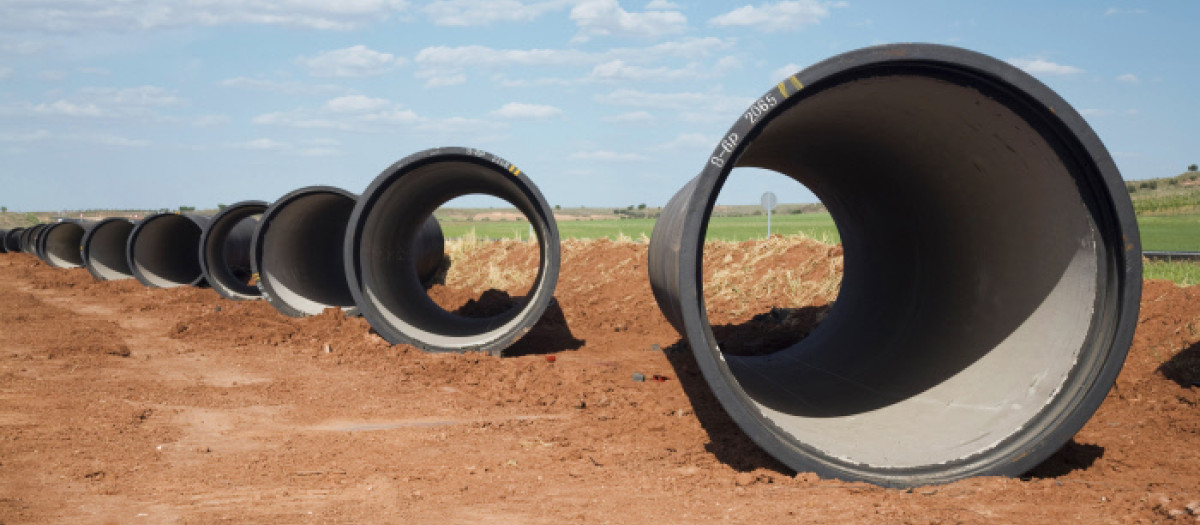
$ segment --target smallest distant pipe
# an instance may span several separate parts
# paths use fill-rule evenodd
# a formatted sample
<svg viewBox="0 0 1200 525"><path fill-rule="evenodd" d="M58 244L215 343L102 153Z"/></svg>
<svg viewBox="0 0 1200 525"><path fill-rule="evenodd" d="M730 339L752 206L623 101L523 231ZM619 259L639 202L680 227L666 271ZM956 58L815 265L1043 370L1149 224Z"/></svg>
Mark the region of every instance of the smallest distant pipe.
<svg viewBox="0 0 1200 525"><path fill-rule="evenodd" d="M6 241L9 230L5 229L0 229L0 253L6 253L9 251L7 247L7 243Z"/></svg>
<svg viewBox="0 0 1200 525"><path fill-rule="evenodd" d="M83 266L80 247L82 239L87 229L95 223L91 221L65 221L48 225L41 235L39 243L39 256L52 267L63 269Z"/></svg>
<svg viewBox="0 0 1200 525"><path fill-rule="evenodd" d="M149 287L162 288L184 286L202 286L205 281L197 256L200 238L204 227L211 221L211 216L196 214L160 213L147 217L137 224L131 232L126 245L126 255L130 269L139 282Z"/></svg>
<svg viewBox="0 0 1200 525"><path fill-rule="evenodd" d="M135 225L132 220L121 217L110 217L96 223L86 230L80 244L80 254L85 268L98 280L114 280L129 279L134 277L126 255L126 247L128 239Z"/></svg>
<svg viewBox="0 0 1200 525"><path fill-rule="evenodd" d="M199 244L199 261L202 272L209 285L223 297L234 300L259 299L261 293L254 283L250 252L254 233L259 223L259 219L268 206L267 202L254 200L236 203L225 208L216 214L204 229Z"/></svg>
<svg viewBox="0 0 1200 525"><path fill-rule="evenodd" d="M26 229L18 227L8 231L4 238L5 249L10 253L17 253L21 252L21 237Z"/></svg>

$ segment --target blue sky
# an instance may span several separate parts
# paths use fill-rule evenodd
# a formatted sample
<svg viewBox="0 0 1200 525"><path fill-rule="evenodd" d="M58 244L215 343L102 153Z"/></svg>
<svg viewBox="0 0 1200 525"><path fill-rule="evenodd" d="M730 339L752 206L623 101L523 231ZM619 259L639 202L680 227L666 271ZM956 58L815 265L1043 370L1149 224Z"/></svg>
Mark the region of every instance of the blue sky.
<svg viewBox="0 0 1200 525"><path fill-rule="evenodd" d="M359 193L382 169L405 155L430 147L458 145L485 149L508 159L530 175L553 205L661 205L701 168L721 136L751 101L789 74L838 53L876 44L915 41L958 45L1011 62L1047 83L1089 119L1128 180L1176 175L1200 159L1196 129L1200 119L1200 1L918 2L802 0L743 4L676 0L502 0L491 2L448 0L0 0L0 204L14 210L206 207L248 199L272 200L297 187L329 183ZM725 189L724 203L756 203L763 190L774 190L783 202L812 202L811 194L786 178L743 176Z"/></svg>

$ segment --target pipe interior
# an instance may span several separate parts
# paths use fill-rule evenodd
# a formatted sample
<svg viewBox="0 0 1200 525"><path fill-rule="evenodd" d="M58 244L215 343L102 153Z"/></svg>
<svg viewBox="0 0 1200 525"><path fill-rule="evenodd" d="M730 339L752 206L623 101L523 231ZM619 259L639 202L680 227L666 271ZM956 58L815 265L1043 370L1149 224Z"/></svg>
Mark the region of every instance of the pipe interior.
<svg viewBox="0 0 1200 525"><path fill-rule="evenodd" d="M52 266L58 268L73 268L82 266L83 262L80 251L80 244L85 231L82 225L68 222L54 224L45 234L45 254L47 262Z"/></svg>
<svg viewBox="0 0 1200 525"><path fill-rule="evenodd" d="M201 277L202 273L197 255L202 229L191 219L181 215L159 215L148 219L141 225L137 236L133 238L131 266L136 268L145 284L158 287L170 287L190 285Z"/></svg>
<svg viewBox="0 0 1200 525"><path fill-rule="evenodd" d="M303 194L275 212L262 235L260 252L261 256L259 268L263 284L273 301L277 300L304 315L315 315L330 307L349 307L355 304L345 276L342 245L344 241L346 227L356 202L354 198L332 192Z"/></svg>
<svg viewBox="0 0 1200 525"><path fill-rule="evenodd" d="M209 284L239 298L256 298L262 293L251 282L252 271L250 249L254 233L265 206L249 205L233 210L229 210L210 225L207 239L203 251L210 280Z"/></svg>
<svg viewBox="0 0 1200 525"><path fill-rule="evenodd" d="M1097 277L1103 270L1101 234L1074 178L1082 169L1042 134L1040 120L1021 118L1027 112L1008 94L952 78L900 72L859 77L820 87L777 115L747 146L736 165L776 170L808 186L831 211L843 241L845 270L840 293L830 315L806 338L779 353L753 357L726 356L731 372L752 403L782 436L833 458L862 465L902 468L948 463L990 449L1038 415L1063 386L1087 342L1100 292Z"/></svg>
<svg viewBox="0 0 1200 525"><path fill-rule="evenodd" d="M539 234L539 270L533 286L525 297L515 298L514 306L495 316L475 318L458 315L441 308L428 295L420 279L412 257L419 230L437 208L451 199L470 194L488 195L505 200L523 213L537 232L546 231L547 225L539 218L536 205L507 172L495 166L455 160L441 160L416 167L391 181L369 208L359 241L359 259L363 296L375 306L388 324L425 342L445 347L465 348L490 341L510 331L528 315L526 305L541 287L545 263L544 236Z"/></svg>
<svg viewBox="0 0 1200 525"><path fill-rule="evenodd" d="M134 228L134 224L127 220L110 220L97 225L92 232L85 250L87 257L86 264L93 274L103 280L119 280L133 277L126 254L126 245L130 234Z"/></svg>

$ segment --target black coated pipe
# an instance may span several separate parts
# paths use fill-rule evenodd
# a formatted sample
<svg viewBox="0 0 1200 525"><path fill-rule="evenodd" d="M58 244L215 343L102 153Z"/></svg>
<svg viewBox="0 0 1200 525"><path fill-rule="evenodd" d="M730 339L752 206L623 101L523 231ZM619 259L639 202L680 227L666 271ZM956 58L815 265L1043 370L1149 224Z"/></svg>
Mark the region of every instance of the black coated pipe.
<svg viewBox="0 0 1200 525"><path fill-rule="evenodd" d="M46 263L55 268L75 268L83 265L83 260L81 254L81 241L87 229L95 223L88 221L64 221L56 223L49 224L41 235L39 242L39 254Z"/></svg>
<svg viewBox="0 0 1200 525"><path fill-rule="evenodd" d="M758 99L728 132L699 175L671 199L654 228L649 249L650 282L663 313L689 343L708 384L728 413L756 443L789 467L832 477L896 486L942 483L973 475L1020 475L1054 453L1090 418L1112 386L1126 356L1137 320L1141 287L1141 250L1133 209L1119 173L1097 136L1067 103L1035 79L1008 64L967 50L933 45L907 44L868 48L837 56L793 75ZM764 356L724 355L708 321L701 278L705 234L716 197L733 167L766 168L789 176L810 188L830 210L843 240L845 269L840 293L829 315L811 334L788 349Z"/></svg>
<svg viewBox="0 0 1200 525"><path fill-rule="evenodd" d="M203 229L212 218L206 215L194 214L161 213L147 217L135 225L129 236L126 247L126 256L131 270L135 278L148 287L161 288L184 286L201 286L205 284L204 275L198 260L199 244Z"/></svg>
<svg viewBox="0 0 1200 525"><path fill-rule="evenodd" d="M96 280L120 280L134 277L126 251L129 236L134 228L134 222L124 217L110 217L97 222L87 229L80 242L80 253L83 264Z"/></svg>
<svg viewBox="0 0 1200 525"><path fill-rule="evenodd" d="M385 169L361 195L350 217L344 248L346 273L354 300L363 316L382 337L393 343L406 343L430 352L479 351L498 355L537 323L553 296L560 262L559 236L551 208L529 178L509 162L480 150L461 148L437 148L413 154ZM487 318L468 318L447 312L430 299L420 278L425 267L439 263L435 258L417 259L417 254L441 251L414 247L434 210L449 200L468 194L490 195L508 201L526 216L536 233L541 253L538 275L528 295L509 311Z"/></svg>
<svg viewBox="0 0 1200 525"><path fill-rule="evenodd" d="M204 228L199 244L199 261L202 272L209 285L223 297L236 300L255 299L260 298L260 292L253 281L250 252L255 230L259 223L259 218L269 205L263 201L243 201L229 206L218 212Z"/></svg>
<svg viewBox="0 0 1200 525"><path fill-rule="evenodd" d="M27 228L18 227L10 230L5 234L4 241L6 251L10 253L17 253L21 252L21 236Z"/></svg>
<svg viewBox="0 0 1200 525"><path fill-rule="evenodd" d="M44 250L44 240L46 231L55 223L49 223L47 224L41 224L36 230L31 237L30 242L31 253L43 261L47 260Z"/></svg>
<svg viewBox="0 0 1200 525"><path fill-rule="evenodd" d="M283 314L295 317L318 314L330 306L350 310L354 305L354 299L347 282L342 248L345 241L346 227L357 199L356 195L340 188L325 186L313 186L295 190L275 201L262 215L251 246L251 265L263 298ZM429 261L440 261L443 253L441 229L432 215L417 246L432 252L417 254L417 260L426 261L422 279L427 280L438 267L429 268ZM432 234L437 239L424 239Z"/></svg>
<svg viewBox="0 0 1200 525"><path fill-rule="evenodd" d="M7 237L10 230L4 229L0 229L0 253L8 253L9 251L7 247Z"/></svg>
<svg viewBox="0 0 1200 525"><path fill-rule="evenodd" d="M34 242L38 233L46 224L36 224L23 231L20 240L22 252L36 255L34 248Z"/></svg>

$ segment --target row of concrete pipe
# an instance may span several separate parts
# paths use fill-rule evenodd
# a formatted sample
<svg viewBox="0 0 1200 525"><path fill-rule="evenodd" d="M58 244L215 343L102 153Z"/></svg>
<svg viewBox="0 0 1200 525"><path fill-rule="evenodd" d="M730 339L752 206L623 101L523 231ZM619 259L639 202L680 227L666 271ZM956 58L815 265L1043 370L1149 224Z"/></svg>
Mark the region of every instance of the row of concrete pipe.
<svg viewBox="0 0 1200 525"><path fill-rule="evenodd" d="M652 291L664 316L687 341L712 393L748 437L788 467L832 477L900 487L947 482L971 475L1020 475L1052 455L1088 421L1114 383L1132 340L1141 294L1141 251L1136 221L1122 178L1103 144L1079 114L1045 85L1005 62L962 49L928 44L899 44L860 49L828 59L787 78L754 101L722 138L700 172L670 200L653 228L647 263ZM418 153L386 169L360 197L332 188L302 188L273 203L243 202L212 216L158 214L136 223L116 218L95 224L61 223L7 234L7 246L33 251L54 266L86 265L98 279L135 277L151 287L207 283L229 299L266 298L287 315L313 314L328 306L356 306L384 338L433 351L477 350L497 353L533 326L552 296L559 265L559 239L553 216L538 190L511 163L477 150L452 148ZM709 323L701 276L706 232L716 199L734 167L769 169L804 183L826 205L842 236L845 271L836 305L815 331L788 348L763 356L726 356ZM422 283L441 256L442 238L431 212L450 198L471 193L490 194L512 203L531 221L542 253L537 281L521 306L489 319L465 319L436 307Z"/></svg>
<svg viewBox="0 0 1200 525"><path fill-rule="evenodd" d="M436 352L480 351L499 354L533 326L549 303L556 282L559 256L557 227L547 202L526 175L507 161L484 151L465 148L437 148L411 155L385 170L361 197L340 188L325 186L302 187L271 203L247 200L225 207L213 215L190 213L159 213L137 220L115 216L97 221L67 220L3 232L6 251L33 253L54 268L84 267L98 280L136 279L147 287L209 286L227 300L265 299L283 314L295 317L318 314L330 307L359 311L386 340ZM493 195L512 202L529 218L541 252L539 272L531 291L507 312L484 320L447 313L429 298L426 290L444 262L444 238L433 211L447 200L473 193Z"/></svg>

